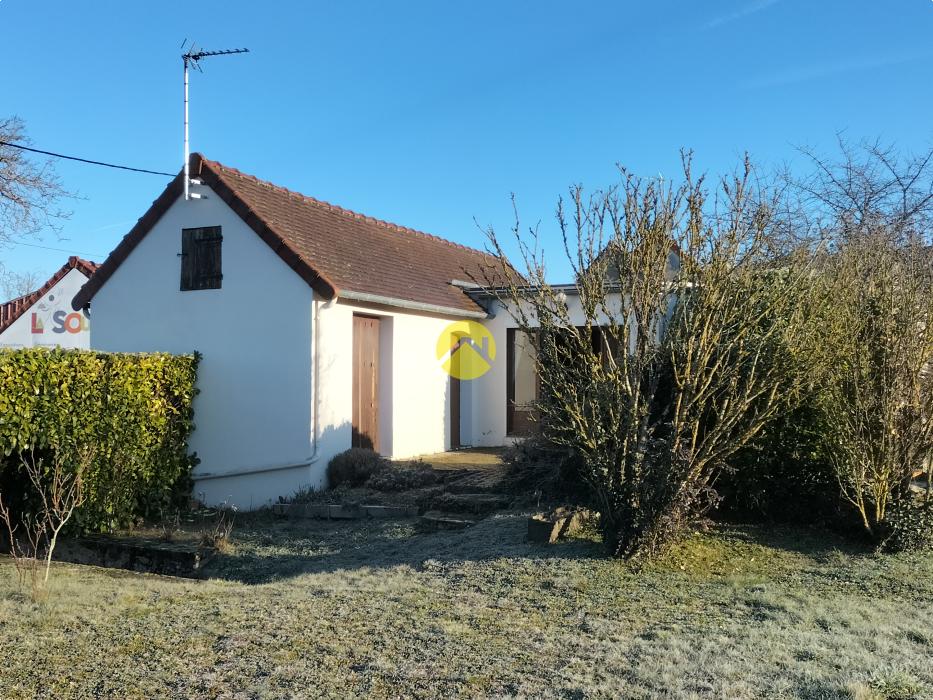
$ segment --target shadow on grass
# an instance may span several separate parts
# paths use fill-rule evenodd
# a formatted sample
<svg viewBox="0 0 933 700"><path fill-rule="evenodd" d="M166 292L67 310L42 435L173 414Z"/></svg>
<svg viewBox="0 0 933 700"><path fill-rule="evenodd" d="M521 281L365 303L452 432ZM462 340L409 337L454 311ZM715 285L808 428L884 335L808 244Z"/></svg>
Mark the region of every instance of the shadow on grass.
<svg viewBox="0 0 933 700"><path fill-rule="evenodd" d="M815 526L771 525L732 523L720 523L715 530L725 537L735 539L747 544L759 545L770 549L787 551L811 557L819 561L840 554L854 557L872 555L874 550L869 543L854 537L848 537L828 529Z"/></svg>
<svg viewBox="0 0 933 700"><path fill-rule="evenodd" d="M364 520L360 521L278 520L270 516L250 516L242 521L234 532L232 553L215 556L204 569L205 577L251 584L260 584L311 574L363 569L386 569L403 566L418 570L451 564L513 558L550 559L601 559L605 553L598 541L578 539L547 546L525 543L527 514L501 513L489 517L462 531L419 533L414 521Z"/></svg>
<svg viewBox="0 0 933 700"><path fill-rule="evenodd" d="M218 555L206 565L204 572L205 577L253 584L260 584L311 574L407 567L419 570L476 562L516 559L545 560L575 559L606 560L606 553L597 537L574 539L548 546L526 543L527 513L513 512L494 514L463 531L420 533L414 520L367 520L357 521L295 520L278 519L267 513L244 515L233 532L233 552ZM682 547L691 548L697 564L712 572L717 565L737 557L739 561L749 547L770 550L759 561L771 560L776 574L783 565L796 566L780 554L803 555L817 564L830 564L842 557L850 560L873 554L870 548L824 529L751 525L720 524L699 548L687 538ZM661 568L682 569L678 561L664 563L663 558L658 564Z"/></svg>

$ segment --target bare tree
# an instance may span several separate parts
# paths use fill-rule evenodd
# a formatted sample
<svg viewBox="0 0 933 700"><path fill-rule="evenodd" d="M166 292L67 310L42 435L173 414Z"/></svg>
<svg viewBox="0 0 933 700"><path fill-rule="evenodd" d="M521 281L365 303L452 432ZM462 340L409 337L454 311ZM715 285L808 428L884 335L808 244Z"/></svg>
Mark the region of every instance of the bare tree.
<svg viewBox="0 0 933 700"><path fill-rule="evenodd" d="M42 282L42 277L39 272L35 271L17 272L6 268L0 262L0 292L2 295L1 301L14 299L31 293L39 288Z"/></svg>
<svg viewBox="0 0 933 700"><path fill-rule="evenodd" d="M60 200L70 195L63 187L50 160L36 162L27 152L5 144L16 143L27 146L29 142L22 119L15 117L0 119L0 246L23 236L34 235L44 228L59 229L62 220L70 214L59 207Z"/></svg>
<svg viewBox="0 0 933 700"><path fill-rule="evenodd" d="M604 540L614 555L631 556L658 551L680 533L685 524L713 501L713 481L729 456L749 442L803 384L804 375L790 359L798 346L796 317L802 315L809 282L808 265L792 262L785 250L777 257L770 240L783 224L777 217L782 191L758 181L747 160L735 176L724 179L712 194L703 179L692 176L689 156L685 156L683 185L641 180L624 171L621 186L586 197L579 186L558 207L557 220L577 282L570 294L549 284L536 229L524 234L517 223L514 231L527 273L520 277L505 263L497 273L508 283L493 290L521 331L534 340L536 362L541 388L538 404L541 431L550 442L570 448L582 458L583 473L601 517ZM495 230L487 231L494 251L504 260L503 249Z"/></svg>
<svg viewBox="0 0 933 700"><path fill-rule="evenodd" d="M868 234L875 236L883 235L892 242L901 243L917 240L929 241L933 227L933 149L917 154L905 154L879 141L865 141L855 144L838 135L838 155L827 156L808 148L799 149L810 159L814 171L807 177L790 177L792 184L799 191L813 230L819 231L822 236L836 242Z"/></svg>
<svg viewBox="0 0 933 700"><path fill-rule="evenodd" d="M826 241L826 253L820 256L820 282L829 301L818 308L820 332L815 337L827 371L821 374L814 400L826 424L824 442L844 499L855 508L867 533L878 539L883 538L889 506L907 493L911 474L929 464L933 451L933 323L933 258L929 247L933 234L933 150L908 155L878 141L854 144L839 136L838 154L825 156L804 148L814 168L810 177L791 179L806 213L806 233Z"/></svg>

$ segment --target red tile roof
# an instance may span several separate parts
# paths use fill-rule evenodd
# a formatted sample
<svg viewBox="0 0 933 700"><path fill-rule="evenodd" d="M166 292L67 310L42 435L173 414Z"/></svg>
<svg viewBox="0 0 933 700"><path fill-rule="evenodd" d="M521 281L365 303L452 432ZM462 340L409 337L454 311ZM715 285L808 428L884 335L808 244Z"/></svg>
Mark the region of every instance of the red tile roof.
<svg viewBox="0 0 933 700"><path fill-rule="evenodd" d="M87 277L91 277L98 268L97 264L72 255L65 264L41 287L37 290L4 303L0 304L0 333L6 330L34 304L46 294L73 269L77 269Z"/></svg>
<svg viewBox="0 0 933 700"><path fill-rule="evenodd" d="M488 253L453 243L439 237L359 214L269 183L198 155L192 154L191 177L198 177L224 201L298 274L326 299L346 293L348 297L364 298L377 297L472 314L482 311L481 307L460 289L450 284L451 280L494 279L498 261ZM88 302L182 192L184 174L179 174L128 234L74 299L73 306L80 309Z"/></svg>

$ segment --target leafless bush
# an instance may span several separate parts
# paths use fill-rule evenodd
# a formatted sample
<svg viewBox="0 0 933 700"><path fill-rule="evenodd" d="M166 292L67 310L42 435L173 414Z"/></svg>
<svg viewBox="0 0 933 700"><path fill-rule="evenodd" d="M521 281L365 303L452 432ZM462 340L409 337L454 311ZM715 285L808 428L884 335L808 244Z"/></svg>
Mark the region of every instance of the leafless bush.
<svg viewBox="0 0 933 700"><path fill-rule="evenodd" d="M880 537L878 529L885 520L888 505L907 491L912 474L927 465L933 452L933 323L933 261L927 248L917 243L898 244L882 236L867 234L845 241L827 262L827 280L832 288L834 303L827 307L824 343L833 351L836 370L826 375L821 405L826 418L829 452L844 498L856 508L867 532Z"/></svg>
<svg viewBox="0 0 933 700"><path fill-rule="evenodd" d="M372 449L354 447L336 455L329 461L327 468L328 484L332 488L342 485L353 487L361 486L374 475L388 467L388 461Z"/></svg>
<svg viewBox="0 0 933 700"><path fill-rule="evenodd" d="M593 508L601 513L604 541L616 556L632 556L659 551L683 530L684 525L715 501L713 482L728 457L744 445L787 404L785 399L800 388L805 380L796 363L775 359L795 356L798 344L810 280L808 258L774 245L785 223L781 217L783 190L758 180L749 162L711 192L703 178L695 178L686 155L682 185L642 180L624 171L620 186L588 196L578 186L558 206L557 219L577 284L570 291L552 286L548 280L536 229L525 234L517 223L513 231L526 268L521 278L506 264L497 272L508 283L493 289L498 301L512 315L518 328L533 339L540 389L537 405L540 429L548 442L571 449L582 459L582 476L590 487ZM499 237L490 229L491 247L505 259ZM790 354L769 352L776 346L795 348Z"/></svg>
<svg viewBox="0 0 933 700"><path fill-rule="evenodd" d="M47 598L52 557L61 532L84 501L83 474L93 458L90 450L83 451L78 464L69 467L63 464L57 452L52 450L51 464L31 451L23 455L21 462L30 484L30 502L18 513L13 513L0 495L0 519L5 524L9 543L9 551L17 570L21 586L29 582L34 600Z"/></svg>
<svg viewBox="0 0 933 700"><path fill-rule="evenodd" d="M237 509L225 503L218 507L208 528L201 534L201 544L216 549L221 552L227 552L232 548L231 537L234 527Z"/></svg>
<svg viewBox="0 0 933 700"><path fill-rule="evenodd" d="M855 508L867 533L879 541L887 537L889 505L908 502L910 476L929 465L933 452L933 259L930 246L933 223L933 150L919 155L902 154L877 142L854 145L840 139L840 157L824 157L810 153L816 174L795 184L808 200L810 228L829 244L821 257L819 278L829 301L820 308L819 348L829 369L821 377L817 399L825 427L824 441L844 499Z"/></svg>

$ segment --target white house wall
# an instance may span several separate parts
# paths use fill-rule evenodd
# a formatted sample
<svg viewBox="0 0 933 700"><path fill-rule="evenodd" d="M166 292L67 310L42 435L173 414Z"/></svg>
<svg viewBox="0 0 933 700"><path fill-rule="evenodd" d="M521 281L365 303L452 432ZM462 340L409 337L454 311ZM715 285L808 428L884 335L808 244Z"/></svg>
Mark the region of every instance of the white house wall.
<svg viewBox="0 0 933 700"><path fill-rule="evenodd" d="M90 348L90 323L88 317L82 312L75 312L71 306L71 301L83 284L87 281L87 277L78 269L71 269L57 284L27 310L12 324L0 334L0 347L15 348L44 347L60 347L70 349L86 349Z"/></svg>
<svg viewBox="0 0 933 700"><path fill-rule="evenodd" d="M201 461L195 471L195 495L214 505L225 501L243 508L256 508L279 497L293 494L301 486L320 485L324 467L307 464L311 454L312 290L228 206L206 187L197 187L209 197L201 200L176 201L94 296L90 313L94 326L93 347L105 351L189 353L196 350L204 354L197 379L200 392L194 403L196 428L189 442ZM180 259L182 228L222 226L222 289L180 292ZM203 476L303 463L307 466L233 478L197 479Z"/></svg>
<svg viewBox="0 0 933 700"><path fill-rule="evenodd" d="M443 369L436 355L437 342L443 331L456 318L402 311L392 307L356 304L340 300L335 303L321 305L319 309L321 405L320 426L321 436L321 457L324 464L334 454L350 447L352 436L352 351L354 313L380 317L379 404L379 451L387 457L401 459L443 451L450 446L449 376Z"/></svg>

